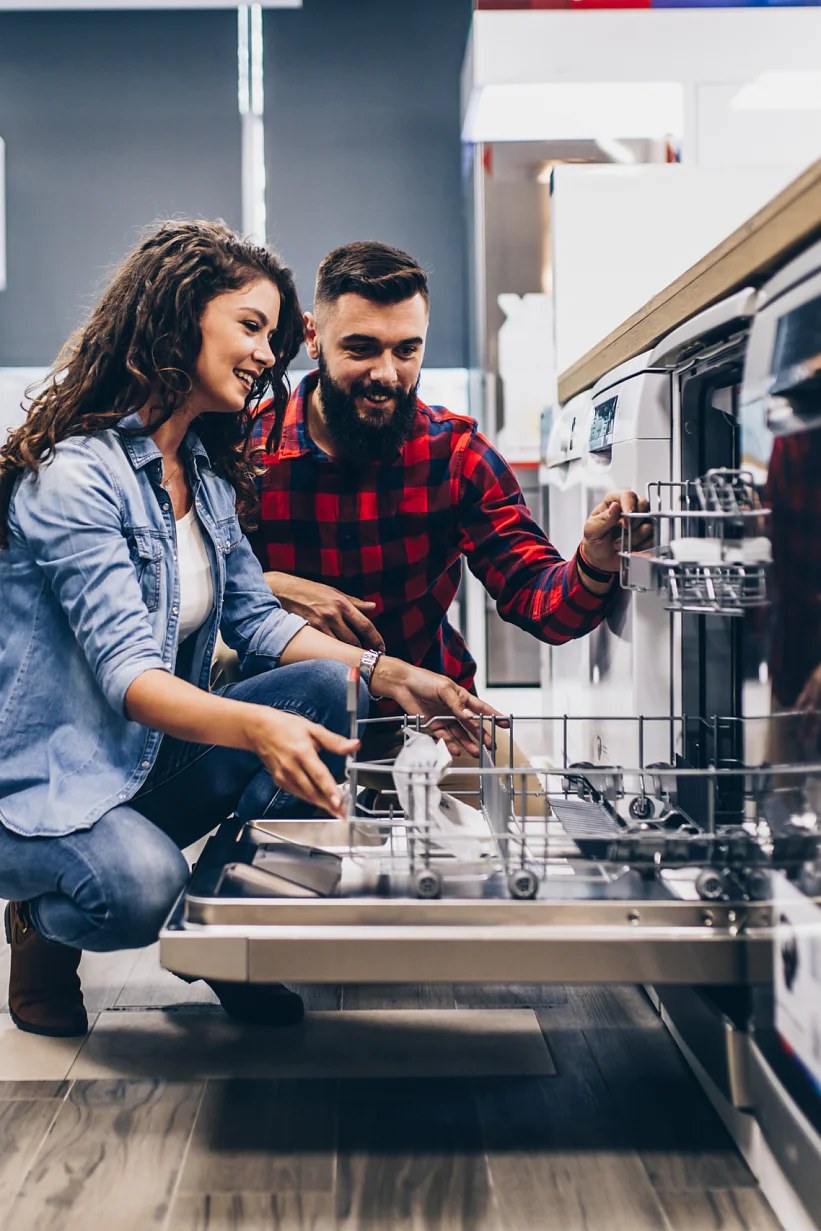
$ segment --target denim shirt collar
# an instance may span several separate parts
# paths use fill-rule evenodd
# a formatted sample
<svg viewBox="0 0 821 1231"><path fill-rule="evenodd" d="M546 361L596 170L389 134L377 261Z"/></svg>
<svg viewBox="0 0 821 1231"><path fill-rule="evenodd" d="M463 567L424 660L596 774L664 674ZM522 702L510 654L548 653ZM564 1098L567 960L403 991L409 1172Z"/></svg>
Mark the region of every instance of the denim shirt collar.
<svg viewBox="0 0 821 1231"><path fill-rule="evenodd" d="M126 454L135 470L140 470L153 461L161 460L162 455L151 436L134 434L144 428L144 423L138 411L131 411L120 422L117 429L121 437ZM210 465L209 455L193 426L189 426L182 443L182 450L188 460L203 459Z"/></svg>

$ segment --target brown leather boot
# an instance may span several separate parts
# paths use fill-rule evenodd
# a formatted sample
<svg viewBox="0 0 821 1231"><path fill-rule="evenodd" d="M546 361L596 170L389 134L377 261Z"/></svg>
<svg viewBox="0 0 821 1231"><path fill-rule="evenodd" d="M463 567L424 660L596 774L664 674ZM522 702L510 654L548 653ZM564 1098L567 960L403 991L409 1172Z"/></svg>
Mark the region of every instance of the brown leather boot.
<svg viewBox="0 0 821 1231"><path fill-rule="evenodd" d="M10 902L5 909L5 932L11 951L9 990L9 1008L11 1017L17 1027L26 1032L53 1037L67 1037L83 1035L88 1032L88 1020L84 1005L78 973L81 951L55 942L49 942L37 933L31 923L26 903Z"/></svg>

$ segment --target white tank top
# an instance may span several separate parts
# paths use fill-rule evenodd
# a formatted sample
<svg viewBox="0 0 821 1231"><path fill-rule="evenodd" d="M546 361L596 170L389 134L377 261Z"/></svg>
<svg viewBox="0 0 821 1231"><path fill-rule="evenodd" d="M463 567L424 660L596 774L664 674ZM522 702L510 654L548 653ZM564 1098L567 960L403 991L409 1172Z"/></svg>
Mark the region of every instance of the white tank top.
<svg viewBox="0 0 821 1231"><path fill-rule="evenodd" d="M194 506L182 519L176 521L177 549L180 586L180 619L178 641L182 641L202 626L212 611L214 601L213 582L210 564L199 521Z"/></svg>

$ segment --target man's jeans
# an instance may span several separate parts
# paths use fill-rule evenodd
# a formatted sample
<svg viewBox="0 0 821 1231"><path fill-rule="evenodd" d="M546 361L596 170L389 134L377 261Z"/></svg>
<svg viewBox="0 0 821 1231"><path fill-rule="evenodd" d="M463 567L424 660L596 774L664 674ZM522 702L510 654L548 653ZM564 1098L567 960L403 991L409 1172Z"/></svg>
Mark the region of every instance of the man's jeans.
<svg viewBox="0 0 821 1231"><path fill-rule="evenodd" d="M128 803L110 810L89 829L58 837L20 837L0 825L0 898L29 901L33 925L43 937L79 948L102 952L151 944L188 879L188 866L181 851L235 812L243 819L265 816L309 817L317 810L278 789L257 757L251 752L188 743L165 736L154 767L141 792ZM347 666L327 659L278 668L226 687L224 696L298 714L344 736L349 734L346 696ZM322 752L323 759L339 782L344 774L343 758ZM360 690L360 717L367 714L367 692Z"/></svg>

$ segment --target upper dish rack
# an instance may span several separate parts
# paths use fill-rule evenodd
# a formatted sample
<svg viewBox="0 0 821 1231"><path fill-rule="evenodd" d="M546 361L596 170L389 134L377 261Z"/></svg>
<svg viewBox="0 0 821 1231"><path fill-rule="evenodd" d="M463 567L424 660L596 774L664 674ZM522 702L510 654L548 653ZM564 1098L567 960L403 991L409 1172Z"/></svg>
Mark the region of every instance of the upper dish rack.
<svg viewBox="0 0 821 1231"><path fill-rule="evenodd" d="M748 609L767 605L767 572L772 558L770 541L765 532L769 512L761 507L752 474L743 470L715 469L698 479L675 482L655 482L648 485L649 512L626 514L621 555L621 586L629 591L658 591L663 597L667 610L740 616ZM650 522L654 536L651 545L635 546L639 524Z"/></svg>

